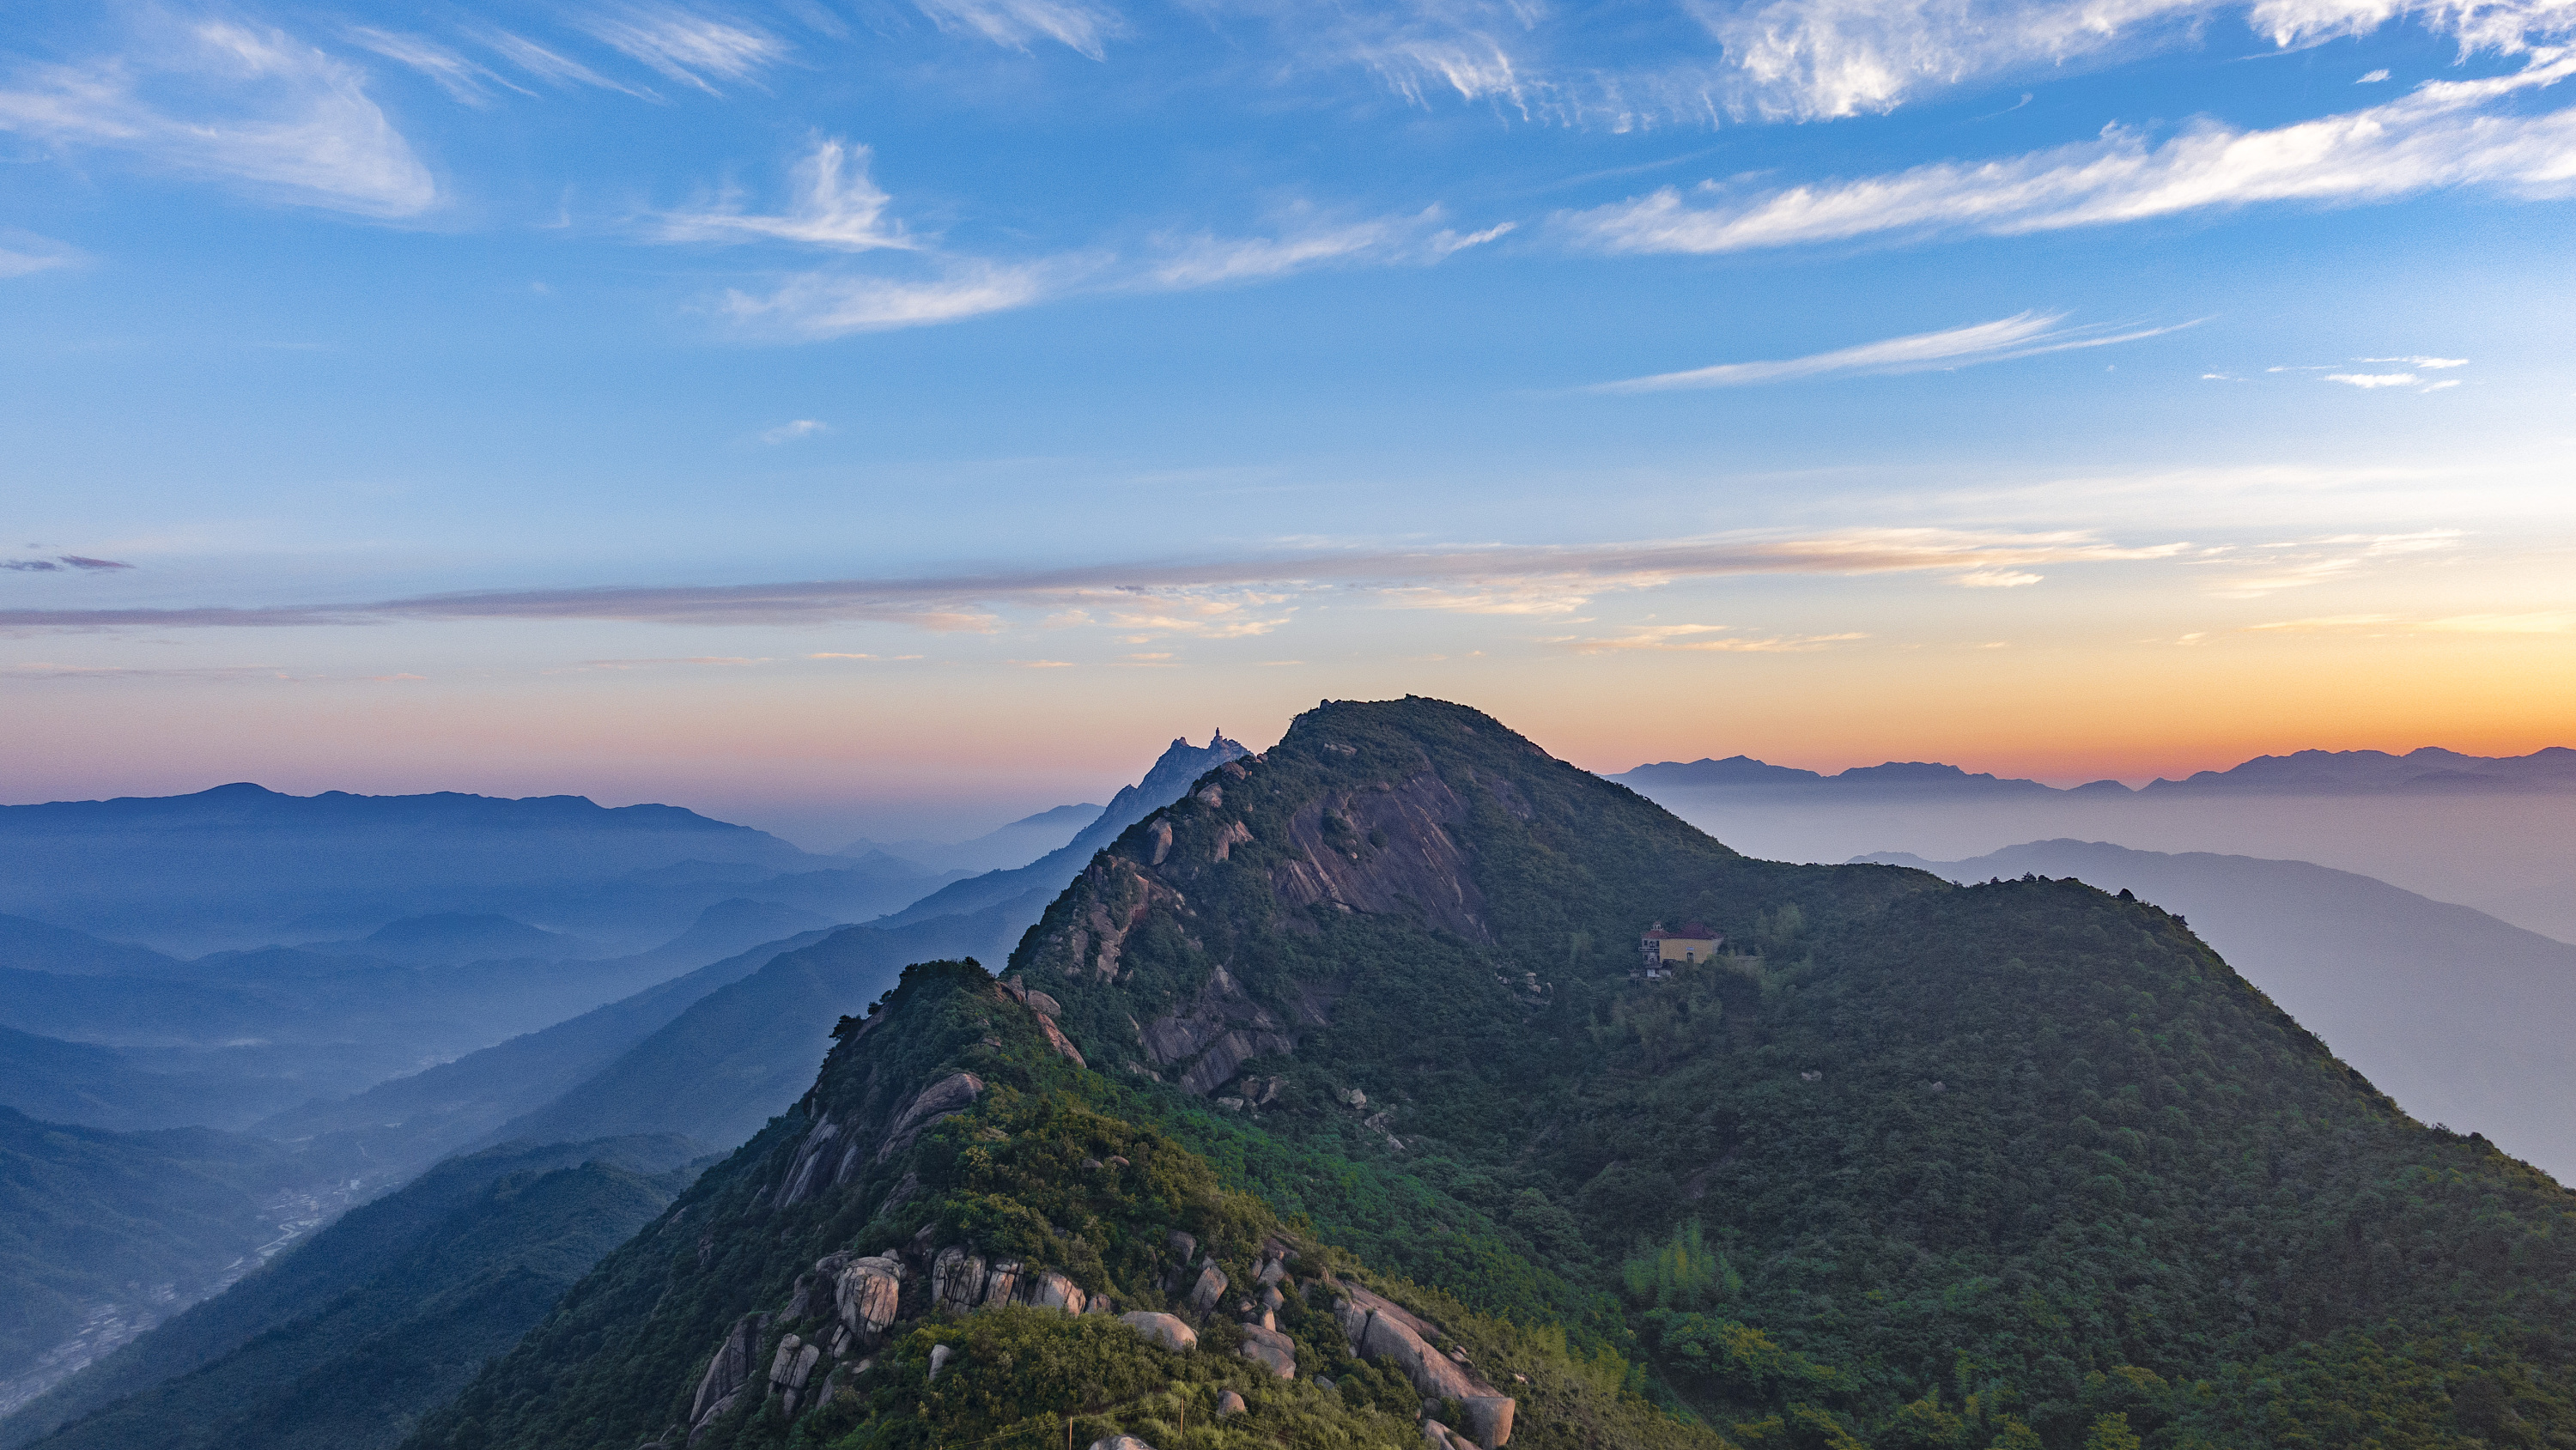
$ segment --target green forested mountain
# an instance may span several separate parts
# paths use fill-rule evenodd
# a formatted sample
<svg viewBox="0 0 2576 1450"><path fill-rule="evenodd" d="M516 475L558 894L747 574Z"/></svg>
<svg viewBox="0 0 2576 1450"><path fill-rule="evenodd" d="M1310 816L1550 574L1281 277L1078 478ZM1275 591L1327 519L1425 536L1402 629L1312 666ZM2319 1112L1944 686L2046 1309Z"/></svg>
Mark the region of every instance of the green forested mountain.
<svg viewBox="0 0 2576 1450"><path fill-rule="evenodd" d="M325 1233L275 1270L200 1308L193 1323L173 1323L161 1344L148 1335L123 1369L154 1376L189 1370L76 1419L39 1442L51 1450L353 1450L396 1444L424 1411L452 1396L488 1359L504 1351L589 1267L668 1204L687 1176L666 1166L688 1148L669 1139L503 1149L450 1163L339 1234ZM211 1347L222 1350L192 1368L182 1357Z"/></svg>
<svg viewBox="0 0 2576 1450"><path fill-rule="evenodd" d="M1412 1424L1416 1412L1496 1445L1490 1389L1518 1402L1511 1444L1959 1447L2576 1445L2576 1200L2482 1140L2415 1124L2160 909L2072 882L2032 879L1963 888L1899 867L1793 867L1741 858L1628 791L1567 766L1475 711L1415 699L1310 711L1268 754L1227 764L1095 858L1016 952L1003 985L964 965L917 968L875 1014L847 1022L814 1090L569 1295L551 1319L420 1432L419 1447L1057 1444L1127 1430L1166 1450L1188 1445L1450 1443ZM1092 1316L1047 1312L1069 1289L1190 1320L1200 1348L1173 1355ZM1278 1279L1273 1318L1298 1378L1281 1382L1240 1355L1249 1284ZM1640 970L1639 933L1696 919L1724 934L1727 950L1666 972ZM1229 1386L1248 1419L1208 1418Z"/></svg>
<svg viewBox="0 0 2576 1450"><path fill-rule="evenodd" d="M283 1234L282 1223L299 1213L277 1200L306 1174L289 1151L263 1140L204 1128L123 1133L44 1122L0 1106L0 1414L13 1406L40 1357L63 1345L92 1320L129 1322L201 1296Z"/></svg>
<svg viewBox="0 0 2576 1450"><path fill-rule="evenodd" d="M560 1289L671 1197L675 1184L638 1198L614 1175L591 1175L587 1191L572 1191L571 1180L529 1193L529 1183L588 1164L650 1179L702 1154L686 1139L662 1137L537 1146L518 1143L446 1160L393 1193L359 1206L218 1294L168 1319L0 1421L0 1450L11 1450L82 1420L53 1444L112 1444L131 1450L146 1444L216 1443L246 1405L276 1406L301 1379L385 1326L421 1316L424 1306L464 1302L486 1317L496 1304L523 1329L544 1311L548 1297L529 1304L524 1284L496 1297L477 1281L530 1266ZM444 1397L436 1394L393 1407L413 1415Z"/></svg>

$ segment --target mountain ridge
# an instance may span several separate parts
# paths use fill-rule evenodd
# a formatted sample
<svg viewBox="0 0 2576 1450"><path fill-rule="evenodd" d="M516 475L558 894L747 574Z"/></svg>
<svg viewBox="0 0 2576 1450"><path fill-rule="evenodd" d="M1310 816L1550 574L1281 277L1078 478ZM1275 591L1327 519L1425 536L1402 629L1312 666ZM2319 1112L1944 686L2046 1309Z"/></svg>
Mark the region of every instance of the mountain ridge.
<svg viewBox="0 0 2576 1450"><path fill-rule="evenodd" d="M1118 1336L1017 1308L919 1320L866 1365L831 1337L832 1371L780 1335L826 1332L798 1276L890 1274L902 1322L947 1252L1012 1256L1015 1287L1054 1271L1128 1303L1185 1280L1090 1275L1083 1247L1147 1246L1147 1227L1085 1229L1083 1135L1160 1133L1269 1215L1308 1215L1292 1247L1340 1275L1345 1238L1458 1311L1415 1311L1538 1385L1574 1344L1679 1416L1572 1439L1573 1413L1533 1390L1513 1443L1649 1444L1715 1429L1740 1447L2357 1444L2366 1425L2403 1422L2412 1446L2576 1436L2576 1199L2481 1138L2419 1125L2164 911L2075 882L2032 879L1963 888L1905 868L1753 862L1463 706L1411 699L1329 703L1117 835L1024 937L1003 983L963 964L910 969L904 983L949 983L934 1031L895 1005L847 1021L816 1089L568 1298L558 1317L422 1430L421 1448L520 1445L919 1445L1011 1429L1050 1441L1118 1429L1036 1368L1068 1353L1130 1366ZM1360 1383L1387 1362L1303 1319L1292 1335L1301 1379L1329 1363L1346 1411L1385 1407ZM1648 972L1632 943L1655 918L1709 921L1730 950ZM1158 1359L1141 1372L1212 1394L1222 1357ZM1337 1315L1354 1281L1298 1272L1296 1302ZM1228 1354L1238 1304L1183 1309ZM955 1399L926 1390L934 1348L963 1373ZM1239 1235L1214 1266L1235 1284L1253 1264ZM1259 1420L1322 1405L1250 1396ZM692 1304L687 1325L643 1318L654 1302Z"/></svg>

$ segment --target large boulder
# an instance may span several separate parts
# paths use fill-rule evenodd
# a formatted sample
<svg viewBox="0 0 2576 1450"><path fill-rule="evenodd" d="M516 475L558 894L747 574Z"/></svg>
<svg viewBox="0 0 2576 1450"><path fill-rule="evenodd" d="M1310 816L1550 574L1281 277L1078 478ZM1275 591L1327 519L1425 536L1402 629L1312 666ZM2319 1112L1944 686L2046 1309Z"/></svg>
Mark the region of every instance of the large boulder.
<svg viewBox="0 0 2576 1450"><path fill-rule="evenodd" d="M1204 1314L1213 1309L1227 1288L1228 1280L1223 1271L1211 1263L1202 1270L1189 1294L1189 1303L1194 1311Z"/></svg>
<svg viewBox="0 0 2576 1450"><path fill-rule="evenodd" d="M1171 1314L1147 1311L1134 1311L1119 1316L1119 1320L1139 1335L1175 1352L1185 1352L1196 1349L1197 1333L1187 1322Z"/></svg>
<svg viewBox="0 0 2576 1450"><path fill-rule="evenodd" d="M931 1273L931 1299L934 1304L960 1314L971 1311L983 1302L987 1266L984 1258L959 1245L952 1245L941 1250L934 1258Z"/></svg>
<svg viewBox="0 0 2576 1450"><path fill-rule="evenodd" d="M1004 1258L994 1261L988 1268L980 1303L985 1306L997 1306L1011 1303L1019 1294L1026 1268L1020 1260Z"/></svg>
<svg viewBox="0 0 2576 1450"><path fill-rule="evenodd" d="M1295 1377L1296 1365L1294 1344L1286 1334L1257 1325L1246 1325L1243 1330L1245 1341L1238 1352L1243 1357L1262 1365L1279 1378L1290 1379Z"/></svg>
<svg viewBox="0 0 2576 1450"><path fill-rule="evenodd" d="M1383 1361L1402 1371L1426 1400L1460 1400L1469 1406L1468 1424L1482 1450L1500 1450L1512 1433L1515 1403L1473 1376L1466 1367L1441 1353L1430 1342L1431 1326L1392 1302L1358 1286L1342 1286L1343 1297L1335 1303L1336 1318L1355 1352L1366 1358Z"/></svg>
<svg viewBox="0 0 2576 1450"><path fill-rule="evenodd" d="M1088 1298L1086 1292L1061 1272L1047 1271L1037 1276L1028 1301L1035 1307L1056 1309L1068 1314L1079 1315L1086 1310Z"/></svg>
<svg viewBox="0 0 2576 1450"><path fill-rule="evenodd" d="M1513 1430L1517 1402L1511 1397L1499 1395L1478 1395L1464 1398L1465 1428L1469 1436L1486 1450L1498 1450L1510 1440Z"/></svg>
<svg viewBox="0 0 2576 1450"><path fill-rule="evenodd" d="M773 1359L769 1375L769 1392L782 1398L785 1415L791 1418L795 1415L806 1384L822 1353L820 1346L806 1343L796 1334L788 1334L782 1339Z"/></svg>
<svg viewBox="0 0 2576 1450"><path fill-rule="evenodd" d="M899 1261L886 1257L866 1257L840 1265L834 1281L833 1311L852 1342L863 1348L875 1348L896 1318L904 1270Z"/></svg>

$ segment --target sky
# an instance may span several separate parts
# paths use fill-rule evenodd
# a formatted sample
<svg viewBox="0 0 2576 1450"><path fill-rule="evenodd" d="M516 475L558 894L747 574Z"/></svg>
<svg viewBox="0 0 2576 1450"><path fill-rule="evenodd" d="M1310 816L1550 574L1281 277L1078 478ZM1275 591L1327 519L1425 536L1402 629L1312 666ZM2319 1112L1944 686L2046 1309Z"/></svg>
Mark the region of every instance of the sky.
<svg viewBox="0 0 2576 1450"><path fill-rule="evenodd" d="M0 799L170 793L246 778L293 791L458 789L678 802L820 842L843 830L961 835L1132 779L1172 735L1267 743L1316 700L1421 693L1472 702L1588 768L1739 752L1816 769L1916 758L2051 780L2152 779L2299 747L2521 751L2576 741L2576 4L2568 0L1617 0L1433 0L1359 7L1267 0L487 0L404 5L27 2L0 32Z"/></svg>

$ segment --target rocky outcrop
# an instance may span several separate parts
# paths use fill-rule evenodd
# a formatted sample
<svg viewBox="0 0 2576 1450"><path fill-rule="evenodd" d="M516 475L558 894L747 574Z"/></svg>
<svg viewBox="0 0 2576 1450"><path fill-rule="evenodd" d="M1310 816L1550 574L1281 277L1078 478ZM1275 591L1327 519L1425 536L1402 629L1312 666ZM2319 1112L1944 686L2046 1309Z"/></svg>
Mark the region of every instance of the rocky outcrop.
<svg viewBox="0 0 2576 1450"><path fill-rule="evenodd" d="M753 1313L738 1318L707 1367L693 1400L689 1420L689 1440L693 1445L716 1419L732 1408L754 1376L755 1359L762 1335L773 1316L766 1313Z"/></svg>
<svg viewBox="0 0 2576 1450"><path fill-rule="evenodd" d="M985 1088L982 1079L970 1072L957 1072L923 1088L898 1114L874 1157L880 1165L911 1145L923 1130L939 1120L961 1113L978 1099Z"/></svg>
<svg viewBox="0 0 2576 1450"><path fill-rule="evenodd" d="M1080 1286L1059 1272L1047 1271L1035 1279L1028 1301L1034 1307L1055 1309L1068 1314L1080 1315L1086 1311L1089 1296Z"/></svg>
<svg viewBox="0 0 2576 1450"><path fill-rule="evenodd" d="M823 1356L819 1345L809 1344L793 1333L783 1337L773 1358L769 1374L769 1393L782 1399L785 1414L792 1418L796 1413L799 1401L813 1370Z"/></svg>
<svg viewBox="0 0 2576 1450"><path fill-rule="evenodd" d="M997 989L1004 995L1028 1007L1035 1016L1037 1024L1052 1050L1081 1068L1089 1066L1083 1055L1063 1032L1056 1021L1062 1010L1056 999L1047 993L1031 989L1017 978L1006 978L996 983Z"/></svg>
<svg viewBox="0 0 2576 1450"><path fill-rule="evenodd" d="M1135 861L1104 851L1087 866L1075 885L1085 900L1077 917L1042 945L1039 956L1069 977L1095 976L1102 981L1116 981L1126 936L1159 906L1178 909L1186 905L1180 893ZM1157 822L1168 836L1169 822Z"/></svg>
<svg viewBox="0 0 2576 1450"><path fill-rule="evenodd" d="M1191 1289L1188 1302L1193 1310L1202 1315L1211 1311L1221 1298L1228 1285L1228 1278L1221 1269L1211 1264L1202 1269Z"/></svg>
<svg viewBox="0 0 2576 1450"><path fill-rule="evenodd" d="M1245 1061L1263 1055L1293 1052L1297 1039L1274 1015L1250 997L1230 973L1220 964L1187 1004L1143 1025L1145 1051L1159 1067L1186 1064L1178 1080L1188 1091L1203 1096L1232 1079Z"/></svg>
<svg viewBox="0 0 2576 1450"><path fill-rule="evenodd" d="M961 1315L981 1306L985 1299L984 1288L988 1267L984 1259L961 1245L952 1245L940 1251L933 1261L930 1279L931 1303Z"/></svg>
<svg viewBox="0 0 2576 1450"><path fill-rule="evenodd" d="M1330 792L1304 805L1290 818L1286 857L1270 866L1270 885L1277 900L1294 908L1327 905L1343 910L1386 914L1417 913L1429 924L1481 945L1494 942L1481 892L1471 877L1464 853L1447 828L1465 821L1465 806L1440 776L1426 769L1400 782L1357 791ZM1305 924L1301 913L1288 913L1280 923L1293 929Z"/></svg>
<svg viewBox="0 0 2576 1450"><path fill-rule="evenodd" d="M1383 1297L1354 1285L1342 1285L1335 1310L1339 1324L1356 1354L1388 1364L1405 1374L1425 1400L1459 1399L1466 1408L1469 1431L1483 1450L1498 1450L1510 1440L1516 1403L1473 1375L1467 1367L1439 1351L1432 1342L1440 1336L1433 1326Z"/></svg>
<svg viewBox="0 0 2576 1450"><path fill-rule="evenodd" d="M827 1257L816 1265L816 1274L831 1283L833 1314L845 1342L832 1346L834 1355L876 1348L898 1315L902 1282L906 1272L899 1260L881 1255L855 1259L845 1254Z"/></svg>
<svg viewBox="0 0 2576 1450"><path fill-rule="evenodd" d="M1135 1311L1118 1316L1120 1321L1142 1337L1174 1352L1186 1352L1196 1349L1197 1332L1179 1317L1166 1313L1146 1311Z"/></svg>

